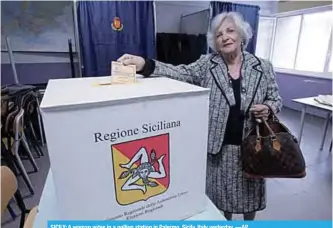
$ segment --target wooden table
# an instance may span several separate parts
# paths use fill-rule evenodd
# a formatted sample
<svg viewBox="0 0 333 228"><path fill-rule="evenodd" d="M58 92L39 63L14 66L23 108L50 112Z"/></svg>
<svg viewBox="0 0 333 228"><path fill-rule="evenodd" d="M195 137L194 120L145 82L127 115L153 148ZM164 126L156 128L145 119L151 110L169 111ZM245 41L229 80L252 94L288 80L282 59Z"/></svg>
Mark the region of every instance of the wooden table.
<svg viewBox="0 0 333 228"><path fill-rule="evenodd" d="M314 108L326 111L327 113L325 121L323 133L321 142L320 146L320 150L322 150L323 149L326 136L332 113L332 107L330 106L321 104L313 99L317 97L309 97L305 98L293 99L293 101L297 103L302 104L302 110L301 117L300 128L298 136L299 143L301 143L302 136L304 127L305 118L307 107L314 107Z"/></svg>

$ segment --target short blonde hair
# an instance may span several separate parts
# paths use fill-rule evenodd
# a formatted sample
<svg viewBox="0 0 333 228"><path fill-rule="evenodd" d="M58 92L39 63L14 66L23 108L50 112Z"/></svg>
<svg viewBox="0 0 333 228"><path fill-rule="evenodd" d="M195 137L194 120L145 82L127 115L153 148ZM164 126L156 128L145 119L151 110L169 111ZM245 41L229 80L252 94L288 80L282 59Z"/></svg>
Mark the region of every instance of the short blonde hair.
<svg viewBox="0 0 333 228"><path fill-rule="evenodd" d="M216 39L215 34L216 30L225 19L231 19L235 23L238 32L241 37L244 49L246 48L249 42L253 35L252 29L248 22L245 21L240 13L236 12L224 12L220 14L219 14L212 19L211 25L208 32L207 33L207 42L209 46L213 51L218 51L216 50L216 46L215 39Z"/></svg>

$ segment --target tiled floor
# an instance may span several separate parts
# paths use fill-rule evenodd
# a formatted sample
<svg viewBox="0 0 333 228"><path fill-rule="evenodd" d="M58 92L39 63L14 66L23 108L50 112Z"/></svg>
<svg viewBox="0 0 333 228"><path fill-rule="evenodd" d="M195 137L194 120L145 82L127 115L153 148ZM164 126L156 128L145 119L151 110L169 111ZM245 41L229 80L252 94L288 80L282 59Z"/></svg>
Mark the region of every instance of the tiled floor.
<svg viewBox="0 0 333 228"><path fill-rule="evenodd" d="M307 116L303 136L301 147L307 163L307 176L303 179L272 179L268 180L268 200L267 208L263 211L258 213L257 220L328 220L332 220L332 157L328 150L332 136L330 130L328 133L324 151L319 151L319 146L321 139L324 120L311 116ZM35 187L36 192L34 196L29 196L29 193L25 185L19 177L19 187L25 198L26 205L30 208L38 204L42 192L49 166L49 161L47 153L44 157L36 159L40 169L40 172L29 174ZM280 120L289 127L293 134L297 135L299 127L300 113L289 109L284 109L280 115ZM7 212L2 220L4 228L18 228L19 221L19 217L13 222ZM33 169L27 161L26 166L29 170ZM234 219L242 219L239 215ZM18 209L16 208L17 213L18 215Z"/></svg>

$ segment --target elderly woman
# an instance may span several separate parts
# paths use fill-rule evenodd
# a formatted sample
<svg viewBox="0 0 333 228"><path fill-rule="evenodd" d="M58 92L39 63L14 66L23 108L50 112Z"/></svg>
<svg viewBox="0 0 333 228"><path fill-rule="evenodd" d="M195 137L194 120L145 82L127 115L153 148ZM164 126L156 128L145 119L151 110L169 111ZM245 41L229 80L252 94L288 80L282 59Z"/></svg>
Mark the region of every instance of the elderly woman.
<svg viewBox="0 0 333 228"><path fill-rule="evenodd" d="M269 61L257 57L244 51L252 37L252 31L250 25L244 21L241 15L235 12L218 14L213 20L207 36L207 40L214 53L201 56L197 61L191 64L174 66L157 61L127 54L123 55L118 61L122 62L124 65L135 64L139 72L145 76L164 76L211 89L210 94L209 118L208 153L207 165L206 194L223 213L228 220L232 220L232 214L243 214L245 220L254 220L256 211L263 210L266 206L266 185L264 179L250 179L244 176L240 159L241 151L241 144L243 137L257 119L267 118L271 111L275 113L280 111L282 104L272 65Z"/></svg>

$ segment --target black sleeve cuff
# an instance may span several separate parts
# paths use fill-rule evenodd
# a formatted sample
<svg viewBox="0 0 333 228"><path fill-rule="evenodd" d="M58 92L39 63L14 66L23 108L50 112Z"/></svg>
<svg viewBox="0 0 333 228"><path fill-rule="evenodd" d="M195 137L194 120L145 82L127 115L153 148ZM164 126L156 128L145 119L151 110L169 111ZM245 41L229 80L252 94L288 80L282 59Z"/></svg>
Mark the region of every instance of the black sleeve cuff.
<svg viewBox="0 0 333 228"><path fill-rule="evenodd" d="M144 77L148 77L154 72L155 68L155 61L151 59L146 59L145 62L145 64L142 70L137 72L139 74L143 75Z"/></svg>

